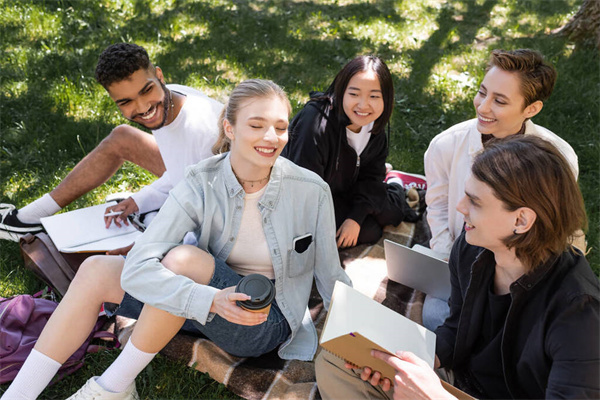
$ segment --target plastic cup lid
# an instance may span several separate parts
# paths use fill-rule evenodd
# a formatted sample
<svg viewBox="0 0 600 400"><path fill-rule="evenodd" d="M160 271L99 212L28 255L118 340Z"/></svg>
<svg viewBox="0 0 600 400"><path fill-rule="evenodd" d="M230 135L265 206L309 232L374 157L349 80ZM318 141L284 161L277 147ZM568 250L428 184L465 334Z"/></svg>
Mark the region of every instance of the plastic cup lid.
<svg viewBox="0 0 600 400"><path fill-rule="evenodd" d="M240 302L239 300L237 304L249 309L261 309L271 304L275 296L275 288L273 282L262 274L251 274L244 277L238 284L235 291L239 293L244 293L252 297L252 299Z"/></svg>

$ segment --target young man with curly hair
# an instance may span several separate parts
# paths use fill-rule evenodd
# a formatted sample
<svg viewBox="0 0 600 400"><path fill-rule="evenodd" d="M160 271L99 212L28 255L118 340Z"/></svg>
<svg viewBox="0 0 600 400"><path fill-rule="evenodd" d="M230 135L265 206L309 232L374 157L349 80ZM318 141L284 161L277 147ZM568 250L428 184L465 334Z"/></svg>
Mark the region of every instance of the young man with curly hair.
<svg viewBox="0 0 600 400"><path fill-rule="evenodd" d="M182 179L185 167L212 155L211 148L218 135L217 121L223 105L194 89L179 85L165 85L162 70L151 63L145 49L135 44L117 43L106 48L100 56L96 69L96 79L107 91L125 118L152 131L152 135L130 125L119 125L91 152L79 162L57 187L40 198L20 209L10 204L0 204L0 238L16 241L25 233L36 233L41 231L40 218L52 215L78 198L103 184L128 160L161 178L106 211L122 212L119 216L105 218L107 226L113 222L118 225L127 222L127 215L136 212L142 213L159 209L166 199L170 189Z"/></svg>

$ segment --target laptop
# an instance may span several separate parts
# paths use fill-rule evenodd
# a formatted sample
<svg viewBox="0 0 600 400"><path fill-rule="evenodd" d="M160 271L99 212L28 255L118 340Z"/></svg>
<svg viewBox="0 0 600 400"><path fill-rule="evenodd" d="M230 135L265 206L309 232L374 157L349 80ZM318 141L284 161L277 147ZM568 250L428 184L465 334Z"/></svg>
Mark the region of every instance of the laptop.
<svg viewBox="0 0 600 400"><path fill-rule="evenodd" d="M435 252L422 246L415 245L412 249L386 239L384 242L384 246L388 275L389 279L443 300L448 300L451 290L450 275L448 263L442 259L435 256Z"/></svg>

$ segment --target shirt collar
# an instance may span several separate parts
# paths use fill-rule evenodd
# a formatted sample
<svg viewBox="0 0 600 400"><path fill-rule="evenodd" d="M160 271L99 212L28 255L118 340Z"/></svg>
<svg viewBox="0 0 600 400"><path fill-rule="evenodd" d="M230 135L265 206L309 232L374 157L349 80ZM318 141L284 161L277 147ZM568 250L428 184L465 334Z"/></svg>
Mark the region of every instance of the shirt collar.
<svg viewBox="0 0 600 400"><path fill-rule="evenodd" d="M268 209L273 210L275 207L280 194L281 184L283 175L282 168L282 161L279 155L272 169L270 178L264 194L259 201L259 204ZM232 169L230 159L230 153L227 153L221 167L224 178L225 184L229 197L234 197L240 195L245 195L243 188L235 176Z"/></svg>

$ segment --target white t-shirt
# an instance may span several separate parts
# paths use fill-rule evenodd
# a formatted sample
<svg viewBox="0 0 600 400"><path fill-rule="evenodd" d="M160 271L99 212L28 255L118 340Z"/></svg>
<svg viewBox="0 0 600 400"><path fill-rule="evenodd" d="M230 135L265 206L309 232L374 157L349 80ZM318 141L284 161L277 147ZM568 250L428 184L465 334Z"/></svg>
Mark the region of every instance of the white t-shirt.
<svg viewBox="0 0 600 400"><path fill-rule="evenodd" d="M266 186L257 192L249 194L247 192L244 197L244 207L239 230L233 247L227 259L228 265L237 273L243 276L254 273L258 273L263 275L270 279L275 279L273 267L269 249L262 224L262 218L258 205L260 199L266 190Z"/></svg>
<svg viewBox="0 0 600 400"><path fill-rule="evenodd" d="M365 148L371 136L371 132L374 124L373 122L363 127L358 133L354 132L347 128L346 127L347 139L349 144L356 152L359 156Z"/></svg>
<svg viewBox="0 0 600 400"><path fill-rule="evenodd" d="M465 182L470 173L472 163L474 158L483 148L481 134L477 129L477 119L472 119L458 124L437 135L431 142L424 156L424 165L428 188L426 193L427 213L427 218L432 234L430 245L436 252L448 255L456 238L460 235L464 222L463 215L456 210L457 204L464 195ZM552 132L527 120L525 134L530 134L538 136L554 144L569 163L576 178L578 174L578 159L576 154L567 142Z"/></svg>
<svg viewBox="0 0 600 400"><path fill-rule="evenodd" d="M168 89L186 95L186 99L177 117L170 124L152 132L157 144L166 169L165 173L151 184L146 186L131 196L137 204L140 213L159 209L166 200L168 193L184 176L184 172L186 167L197 163L213 155L211 149L218 137L218 119L224 104L210 98L198 90L185 86L172 84L167 86Z"/></svg>

